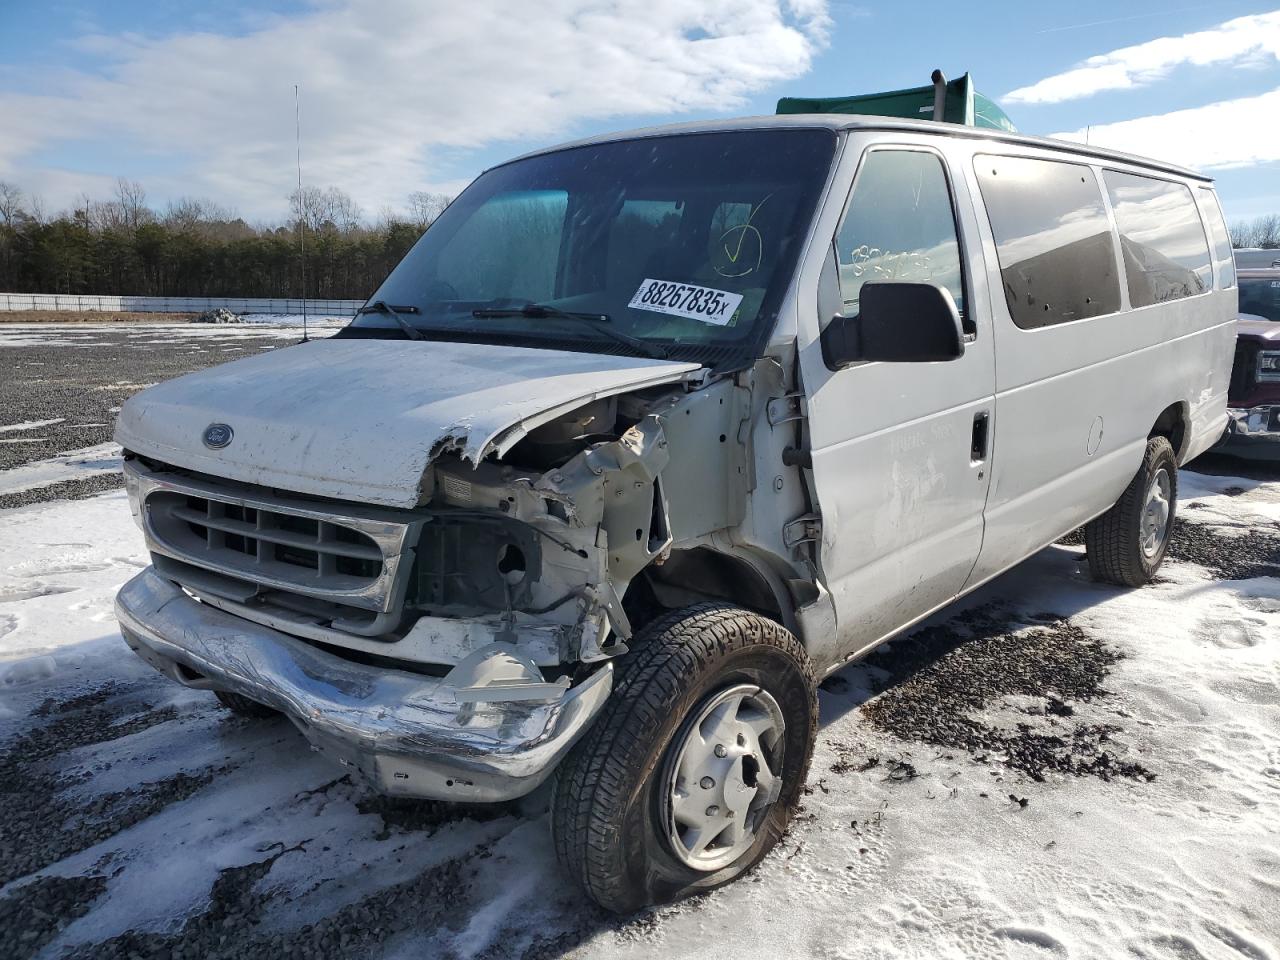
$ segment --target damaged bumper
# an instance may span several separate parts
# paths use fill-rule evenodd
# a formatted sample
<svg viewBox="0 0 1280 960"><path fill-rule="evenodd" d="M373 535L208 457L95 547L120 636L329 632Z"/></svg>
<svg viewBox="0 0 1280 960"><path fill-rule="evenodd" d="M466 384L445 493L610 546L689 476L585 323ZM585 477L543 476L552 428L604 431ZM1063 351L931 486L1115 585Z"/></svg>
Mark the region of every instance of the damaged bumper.
<svg viewBox="0 0 1280 960"><path fill-rule="evenodd" d="M1267 438L1280 443L1280 403L1249 408L1228 408L1228 436Z"/></svg>
<svg viewBox="0 0 1280 960"><path fill-rule="evenodd" d="M1250 408L1228 408L1228 421L1227 428L1218 446L1219 452L1270 459L1280 459L1280 404L1269 404Z"/></svg>
<svg viewBox="0 0 1280 960"><path fill-rule="evenodd" d="M488 803L520 797L540 785L601 709L612 688L612 664L606 663L575 687L543 682L537 670L500 643L482 650L442 678L350 662L288 635L199 602L149 567L120 589L115 608L126 642L138 655L166 675L189 686L235 692L281 711L298 727L316 749L360 773L384 794Z"/></svg>

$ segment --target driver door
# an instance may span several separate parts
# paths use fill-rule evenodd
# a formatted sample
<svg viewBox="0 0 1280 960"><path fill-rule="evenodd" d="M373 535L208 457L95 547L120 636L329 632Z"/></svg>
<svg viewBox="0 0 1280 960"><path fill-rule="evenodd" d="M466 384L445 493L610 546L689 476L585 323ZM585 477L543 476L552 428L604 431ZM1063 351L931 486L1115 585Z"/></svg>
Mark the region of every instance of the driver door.
<svg viewBox="0 0 1280 960"><path fill-rule="evenodd" d="M983 537L983 511L991 473L994 365L984 272L970 257L962 236L973 236L973 208L962 179L951 177L943 154L923 143L869 147L863 155L820 282L818 328L825 326L835 311L856 316L861 285L870 280L934 283L949 290L960 309L966 339L963 357L945 362L864 362L835 372L825 366L817 337L801 345L801 367L806 386L813 487L822 520L820 564L837 618L836 658L848 657L879 642L957 596L975 563ZM981 257L977 243L971 257Z"/></svg>

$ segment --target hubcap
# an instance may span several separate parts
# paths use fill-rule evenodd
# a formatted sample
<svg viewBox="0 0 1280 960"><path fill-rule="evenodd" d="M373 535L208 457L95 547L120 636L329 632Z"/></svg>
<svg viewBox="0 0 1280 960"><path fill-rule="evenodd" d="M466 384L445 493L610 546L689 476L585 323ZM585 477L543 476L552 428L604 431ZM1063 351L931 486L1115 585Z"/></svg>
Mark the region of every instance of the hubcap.
<svg viewBox="0 0 1280 960"><path fill-rule="evenodd" d="M667 770L667 828L674 853L683 863L700 871L715 871L733 862L751 846L764 819L781 792L781 756L785 722L776 700L756 685L740 684L726 689L708 699L684 725L674 744Z"/></svg>
<svg viewBox="0 0 1280 960"><path fill-rule="evenodd" d="M1141 520L1141 547L1145 557L1150 560L1159 552L1168 536L1171 517L1171 505L1172 483L1167 469L1161 467L1153 478L1147 492Z"/></svg>

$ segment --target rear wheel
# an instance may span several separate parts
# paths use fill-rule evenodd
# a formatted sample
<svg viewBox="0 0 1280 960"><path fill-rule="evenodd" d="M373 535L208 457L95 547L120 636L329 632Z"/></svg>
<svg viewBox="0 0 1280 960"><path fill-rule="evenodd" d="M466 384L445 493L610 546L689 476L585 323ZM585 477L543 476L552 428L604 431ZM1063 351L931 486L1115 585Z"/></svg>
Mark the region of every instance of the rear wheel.
<svg viewBox="0 0 1280 960"><path fill-rule="evenodd" d="M1125 586L1137 587L1149 582L1164 559L1176 512L1177 466L1172 446L1166 438L1159 436L1149 438L1142 465L1120 499L1112 508L1085 526L1085 540L1090 571L1094 579Z"/></svg>
<svg viewBox="0 0 1280 960"><path fill-rule="evenodd" d="M800 642L779 624L742 609L720 604L704 604L661 617L638 635L620 665L617 686L596 723L565 760L559 772L553 802L553 830L559 862L597 903L622 913L720 887L753 868L780 839L804 785L817 727L816 683L812 666Z"/></svg>
<svg viewBox="0 0 1280 960"><path fill-rule="evenodd" d="M280 712L241 695L231 692L216 690L215 695L222 705L238 715L253 718L268 718L278 716Z"/></svg>

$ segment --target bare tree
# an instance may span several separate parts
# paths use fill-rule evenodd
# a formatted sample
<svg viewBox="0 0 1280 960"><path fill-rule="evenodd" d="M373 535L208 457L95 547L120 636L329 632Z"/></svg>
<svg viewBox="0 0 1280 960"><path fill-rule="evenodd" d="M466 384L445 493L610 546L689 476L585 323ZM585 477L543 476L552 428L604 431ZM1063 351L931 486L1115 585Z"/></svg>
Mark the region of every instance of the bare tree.
<svg viewBox="0 0 1280 960"><path fill-rule="evenodd" d="M411 221L418 227L425 230L448 206L453 199L445 194L416 191L409 194L408 198Z"/></svg>
<svg viewBox="0 0 1280 960"><path fill-rule="evenodd" d="M336 225L343 233L348 233L360 226L363 216L363 212L359 205L344 191L336 187L330 187L325 192L329 215L328 219Z"/></svg>
<svg viewBox="0 0 1280 960"><path fill-rule="evenodd" d="M33 193L28 196L28 208L27 213L31 220L36 224L41 225L45 224L48 220L46 205L44 198L42 196Z"/></svg>
<svg viewBox="0 0 1280 960"><path fill-rule="evenodd" d="M0 220L7 226L14 226L20 215L25 212L22 208L23 195L21 190L14 185L0 180Z"/></svg>
<svg viewBox="0 0 1280 960"><path fill-rule="evenodd" d="M1250 221L1238 221L1231 226L1230 233L1233 246L1237 248L1254 248L1273 249L1280 248L1280 214L1270 214L1257 217Z"/></svg>
<svg viewBox="0 0 1280 960"><path fill-rule="evenodd" d="M151 220L151 214L146 205L146 190L140 183L120 176L116 182L115 193L122 225L128 229L135 230L143 223Z"/></svg>
<svg viewBox="0 0 1280 960"><path fill-rule="evenodd" d="M1257 246L1267 249L1274 249L1280 247L1280 214L1275 213L1259 217L1256 221Z"/></svg>
<svg viewBox="0 0 1280 960"><path fill-rule="evenodd" d="M295 189L290 196L290 204L295 228L300 217L307 230L314 233L324 230L338 230L346 234L359 227L363 217L363 210L346 192L336 187L321 188L313 186L304 186L300 191Z"/></svg>
<svg viewBox="0 0 1280 960"><path fill-rule="evenodd" d="M166 225L182 230L191 230L204 226L231 221L236 218L232 210L207 198L185 196L168 202L161 220Z"/></svg>

